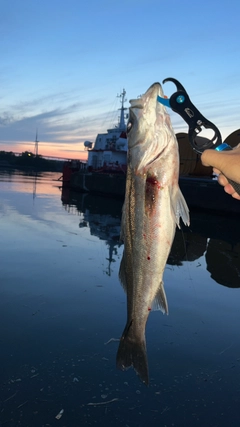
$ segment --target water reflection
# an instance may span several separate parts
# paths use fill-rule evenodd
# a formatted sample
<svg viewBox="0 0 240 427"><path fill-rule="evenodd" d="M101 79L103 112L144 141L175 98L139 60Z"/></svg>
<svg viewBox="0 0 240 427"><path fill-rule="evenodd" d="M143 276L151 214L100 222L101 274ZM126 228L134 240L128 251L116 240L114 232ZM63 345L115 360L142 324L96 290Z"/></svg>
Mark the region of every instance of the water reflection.
<svg viewBox="0 0 240 427"><path fill-rule="evenodd" d="M72 213L81 214L81 218L79 223L79 227L82 228L88 227L91 235L98 237L100 240L104 240L108 248L108 265L105 271L107 275L111 276L111 264L116 261L114 257L119 256L118 249L123 245L120 241L121 216L122 202L121 200L104 199L99 196L93 196L89 194L81 194L72 192L67 188L62 187L62 203Z"/></svg>
<svg viewBox="0 0 240 427"><path fill-rule="evenodd" d="M203 256L206 261L206 267L212 277L217 283L227 287L236 288L240 287L240 237L239 222L236 217L228 218L224 216L193 212L191 215L191 226L188 228L183 225L181 230L177 230L173 245L167 263L169 265L181 266L185 262L190 262L199 260L199 267L201 264ZM122 201L88 194L84 194L72 192L68 189L63 188L62 193L62 203L67 209L76 214L81 213L82 215L79 227L89 227L91 234L106 242L109 249L109 275L110 273L110 266L113 261L118 249L121 245L119 241L121 217Z"/></svg>
<svg viewBox="0 0 240 427"><path fill-rule="evenodd" d="M11 175L11 180L0 175L0 214L1 218L0 275L0 363L2 368L0 374L0 426L52 426L56 424L74 427L84 426L145 427L148 423L152 426L179 426L238 427L240 359L239 326L240 321L239 300L239 289L231 289L216 282L229 286L238 285L239 247L239 227L236 220L192 212L191 228L177 231L172 253L165 271L165 286L171 314L167 317L153 311L149 317L146 333L150 371L150 385L147 389L136 376L133 370L124 373L117 370L115 364L118 343L113 341L106 345L111 338L119 339L125 321L126 299L118 280L118 271L123 247L119 247L118 239L122 202L73 194L60 194L57 181L60 174L45 174L38 179L34 207L32 200L33 184L32 177ZM62 408L64 412L61 420L54 419ZM111 278L107 274L109 262L106 258L111 260ZM107 244L112 245L110 256Z"/></svg>
<svg viewBox="0 0 240 427"><path fill-rule="evenodd" d="M61 188L61 184L60 177L61 179L61 174L57 172L42 172L18 170L11 170L13 169L5 170L0 168L0 181L6 184L11 191L17 192L27 193L31 193L34 200L38 193L41 194L56 194L56 187L48 184L54 182L55 182L58 187Z"/></svg>

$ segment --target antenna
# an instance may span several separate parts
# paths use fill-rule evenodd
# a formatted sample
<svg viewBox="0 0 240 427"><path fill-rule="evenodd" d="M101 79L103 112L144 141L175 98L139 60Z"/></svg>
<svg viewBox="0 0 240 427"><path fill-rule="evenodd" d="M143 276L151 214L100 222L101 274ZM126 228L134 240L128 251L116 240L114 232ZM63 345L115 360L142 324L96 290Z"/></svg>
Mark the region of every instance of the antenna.
<svg viewBox="0 0 240 427"><path fill-rule="evenodd" d="M35 156L38 156L38 141L39 143L38 136L38 129L36 129L36 133L35 146Z"/></svg>
<svg viewBox="0 0 240 427"><path fill-rule="evenodd" d="M128 109L124 107L124 103L128 100L125 98L126 92L124 88L122 92L120 95L117 95L118 98L120 98L121 105L120 112L121 110L120 117L119 129L125 130L126 127L124 117L124 110Z"/></svg>

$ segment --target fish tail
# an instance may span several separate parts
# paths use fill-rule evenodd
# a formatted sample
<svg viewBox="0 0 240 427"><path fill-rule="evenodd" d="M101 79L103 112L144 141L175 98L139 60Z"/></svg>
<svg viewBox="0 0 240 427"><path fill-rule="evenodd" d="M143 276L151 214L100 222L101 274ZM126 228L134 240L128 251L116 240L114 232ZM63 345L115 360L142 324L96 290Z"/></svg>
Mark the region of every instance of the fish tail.
<svg viewBox="0 0 240 427"><path fill-rule="evenodd" d="M139 376L142 381L147 385L149 384L148 362L147 359L146 344L145 337L142 339L138 339L132 335L134 334L128 333L129 325L127 325L121 338L117 354L116 364L117 362L117 368L122 370L126 370L132 366L136 372ZM127 330L127 333L124 332Z"/></svg>

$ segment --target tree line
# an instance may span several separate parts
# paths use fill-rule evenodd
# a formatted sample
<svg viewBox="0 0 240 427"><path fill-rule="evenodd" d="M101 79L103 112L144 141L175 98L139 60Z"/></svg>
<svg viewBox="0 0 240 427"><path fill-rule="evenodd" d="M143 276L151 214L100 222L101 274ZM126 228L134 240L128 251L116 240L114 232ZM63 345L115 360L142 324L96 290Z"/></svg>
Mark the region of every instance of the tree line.
<svg viewBox="0 0 240 427"><path fill-rule="evenodd" d="M43 171L62 171L64 161L48 159L45 158L40 155L36 155L29 151L26 151L19 155L17 155L12 152L0 151L0 167L10 167L18 169L18 168L23 169L29 169Z"/></svg>

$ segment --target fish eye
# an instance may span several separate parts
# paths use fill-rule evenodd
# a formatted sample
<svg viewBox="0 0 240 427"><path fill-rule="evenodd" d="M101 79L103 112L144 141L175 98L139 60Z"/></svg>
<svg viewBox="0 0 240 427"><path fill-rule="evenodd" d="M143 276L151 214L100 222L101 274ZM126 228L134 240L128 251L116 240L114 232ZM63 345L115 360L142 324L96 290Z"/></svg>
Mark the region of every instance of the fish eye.
<svg viewBox="0 0 240 427"><path fill-rule="evenodd" d="M129 133L132 128L133 124L132 121L129 121L127 125L127 133Z"/></svg>

